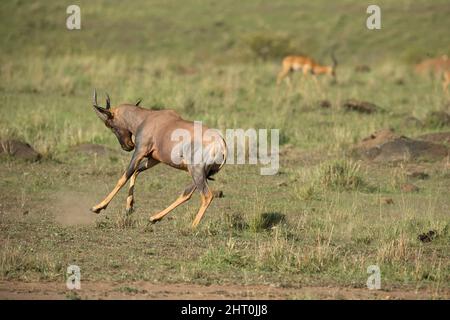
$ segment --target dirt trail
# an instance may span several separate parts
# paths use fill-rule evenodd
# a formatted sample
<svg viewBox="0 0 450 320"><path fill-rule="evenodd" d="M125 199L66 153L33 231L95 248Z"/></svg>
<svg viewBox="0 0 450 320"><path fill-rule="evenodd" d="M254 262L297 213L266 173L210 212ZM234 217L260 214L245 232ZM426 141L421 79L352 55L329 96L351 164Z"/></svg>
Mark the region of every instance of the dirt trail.
<svg viewBox="0 0 450 320"><path fill-rule="evenodd" d="M423 290L417 291L413 289L409 290L383 290L371 291L367 289L361 288L317 287L283 288L268 286L213 285L208 286L191 284L157 284L145 282L122 283L116 282L82 282L81 289L74 292L67 289L64 283L48 282L34 282L0 281L0 299L68 299L72 298L91 299L189 299L197 300L206 299L415 299L450 298L450 292L435 292Z"/></svg>

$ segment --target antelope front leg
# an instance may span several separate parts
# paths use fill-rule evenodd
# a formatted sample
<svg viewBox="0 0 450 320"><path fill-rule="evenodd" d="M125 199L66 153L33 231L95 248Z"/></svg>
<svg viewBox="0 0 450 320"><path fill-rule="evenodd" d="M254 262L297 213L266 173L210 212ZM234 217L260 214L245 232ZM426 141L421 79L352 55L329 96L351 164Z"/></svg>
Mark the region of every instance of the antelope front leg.
<svg viewBox="0 0 450 320"><path fill-rule="evenodd" d="M91 211L95 213L99 213L99 212L107 207L110 202L118 192L126 183L135 172L139 163L142 159L143 155L138 154L136 150L129 165L127 170L122 176L117 183L115 187L111 192L102 202L95 206L91 208Z"/></svg>
<svg viewBox="0 0 450 320"><path fill-rule="evenodd" d="M112 199L128 180L128 179L125 172L117 183L115 187L111 192L102 202L95 206L91 208L91 211L95 213L99 213L101 210L106 209L106 208Z"/></svg>

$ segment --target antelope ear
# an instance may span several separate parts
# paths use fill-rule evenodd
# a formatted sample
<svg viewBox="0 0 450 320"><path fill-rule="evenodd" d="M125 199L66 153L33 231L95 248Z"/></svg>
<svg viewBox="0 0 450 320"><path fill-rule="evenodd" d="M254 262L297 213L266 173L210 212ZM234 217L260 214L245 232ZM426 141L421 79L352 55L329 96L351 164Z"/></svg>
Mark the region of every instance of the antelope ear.
<svg viewBox="0 0 450 320"><path fill-rule="evenodd" d="M104 122L105 122L109 119L112 119L113 117L112 113L110 111L98 106L94 105L94 109L98 117Z"/></svg>

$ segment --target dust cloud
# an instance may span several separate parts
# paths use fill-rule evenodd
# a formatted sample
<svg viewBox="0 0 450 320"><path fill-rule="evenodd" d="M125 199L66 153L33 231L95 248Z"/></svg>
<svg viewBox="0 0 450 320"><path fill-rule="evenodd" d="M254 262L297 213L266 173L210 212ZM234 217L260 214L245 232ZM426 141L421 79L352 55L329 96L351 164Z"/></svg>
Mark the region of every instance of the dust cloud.
<svg viewBox="0 0 450 320"><path fill-rule="evenodd" d="M69 226L74 225L88 225L94 223L97 215L91 212L89 209L95 202L94 197L85 194L72 192L67 192L63 193L59 193L53 201L52 205L52 212L54 213L56 222L60 223L60 224Z"/></svg>

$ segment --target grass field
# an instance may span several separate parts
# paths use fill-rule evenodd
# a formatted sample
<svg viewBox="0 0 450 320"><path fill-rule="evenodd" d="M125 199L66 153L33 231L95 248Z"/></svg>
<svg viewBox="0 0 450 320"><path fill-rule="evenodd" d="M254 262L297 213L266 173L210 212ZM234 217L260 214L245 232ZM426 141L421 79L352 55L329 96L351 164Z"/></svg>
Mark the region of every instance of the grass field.
<svg viewBox="0 0 450 320"><path fill-rule="evenodd" d="M449 53L450 1L377 1L382 9L382 30L370 31L365 28L366 4L359 1L214 1L80 1L82 30L68 31L65 27L67 3L56 1L34 3L18 0L0 3L0 139L13 138L26 141L44 156L40 162L31 163L7 157L0 158L0 297L7 298L24 283L47 284L59 283L64 298L67 265L74 264L81 266L82 282L106 284L128 297L139 296L142 290L137 283L198 285L229 286L244 285L282 288L273 297L302 298L332 297L337 298L367 297L372 298L450 298L450 165L446 162L375 164L352 159L348 148L376 130L389 127L409 137L450 130L426 120L430 112L448 109L449 100L442 91L440 79L416 76L412 65L427 57ZM160 165L140 175L136 187L136 211L125 217L125 190L119 194L104 213L97 216L88 211L112 189L130 158L91 110L92 88L110 92L113 105L142 98L144 107L176 109L185 119L200 120L215 128L280 128L280 172L273 176L261 176L257 165L228 165L216 176L211 188L223 191L225 197L215 199L197 230L189 227L199 206L198 195L157 224L149 226L147 218L172 202L190 179L187 174ZM282 54L305 53L328 65L332 49L339 60L337 84L322 76L318 85L295 74L292 89L274 85ZM344 111L341 103L350 97L378 104L384 111L368 115ZM369 292L359 295L366 288L367 268L379 264L382 275L382 294ZM85 143L103 144L115 150L98 156L75 152L74 147ZM407 174L412 167L419 167L429 173L429 179L410 178ZM417 236L434 229L440 235L430 243L422 243ZM419 186L419 192L405 193L399 187L407 181ZM371 73L355 73L356 65L370 65ZM332 108L319 108L320 100L329 100ZM342 288L342 293L329 294L326 288ZM411 116L425 124L412 125ZM91 297L80 290L80 297ZM320 290L301 291L306 287Z"/></svg>

